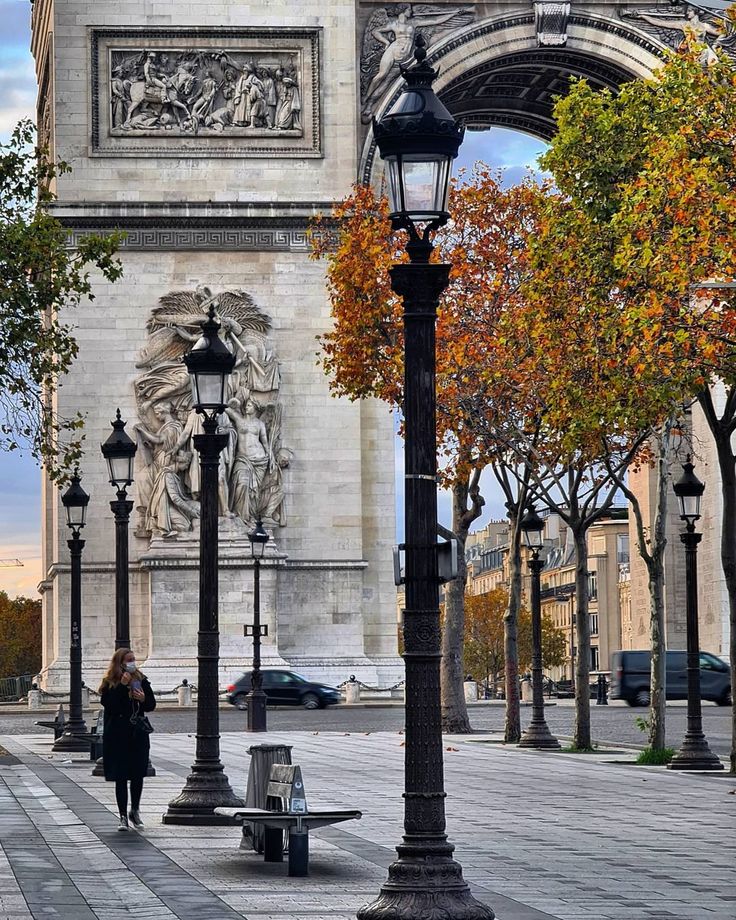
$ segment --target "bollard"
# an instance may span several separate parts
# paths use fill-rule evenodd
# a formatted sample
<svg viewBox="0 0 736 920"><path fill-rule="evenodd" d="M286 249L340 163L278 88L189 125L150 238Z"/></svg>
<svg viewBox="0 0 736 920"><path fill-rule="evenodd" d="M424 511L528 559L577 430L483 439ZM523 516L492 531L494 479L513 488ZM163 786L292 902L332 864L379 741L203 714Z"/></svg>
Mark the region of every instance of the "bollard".
<svg viewBox="0 0 736 920"><path fill-rule="evenodd" d="M351 675L345 686L346 694L346 704L355 704L360 702L360 684L356 679L354 675Z"/></svg>
<svg viewBox="0 0 736 920"><path fill-rule="evenodd" d="M527 702L531 702L533 697L532 684L531 680L527 676L521 680L521 700Z"/></svg>
<svg viewBox="0 0 736 920"><path fill-rule="evenodd" d="M88 687L84 684L82 684L82 690L81 697L82 709L88 709L90 702L90 692Z"/></svg>
<svg viewBox="0 0 736 920"><path fill-rule="evenodd" d="M182 684L177 688L178 700L178 705L181 707L188 707L192 705L192 688L189 684L186 678L182 680Z"/></svg>
<svg viewBox="0 0 736 920"><path fill-rule="evenodd" d="M29 709L33 710L37 710L41 708L41 691L38 689L32 689L28 691L28 705Z"/></svg>
<svg viewBox="0 0 736 920"><path fill-rule="evenodd" d="M476 682L466 680L463 685L464 689L465 702L476 702L478 699L478 687Z"/></svg>
<svg viewBox="0 0 736 920"><path fill-rule="evenodd" d="M597 692L596 705L608 705L607 692L607 684L605 674L598 674Z"/></svg>

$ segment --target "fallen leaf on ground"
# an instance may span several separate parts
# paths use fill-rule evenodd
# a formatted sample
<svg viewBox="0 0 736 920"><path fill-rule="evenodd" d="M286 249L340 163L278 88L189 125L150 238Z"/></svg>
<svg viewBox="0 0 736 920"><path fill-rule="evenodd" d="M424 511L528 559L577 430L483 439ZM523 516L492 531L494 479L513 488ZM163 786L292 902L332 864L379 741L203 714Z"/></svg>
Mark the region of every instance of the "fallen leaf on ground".
<svg viewBox="0 0 736 920"><path fill-rule="evenodd" d="M459 749L454 747L448 746L446 749L446 751L454 752L458 752L460 750Z"/></svg>

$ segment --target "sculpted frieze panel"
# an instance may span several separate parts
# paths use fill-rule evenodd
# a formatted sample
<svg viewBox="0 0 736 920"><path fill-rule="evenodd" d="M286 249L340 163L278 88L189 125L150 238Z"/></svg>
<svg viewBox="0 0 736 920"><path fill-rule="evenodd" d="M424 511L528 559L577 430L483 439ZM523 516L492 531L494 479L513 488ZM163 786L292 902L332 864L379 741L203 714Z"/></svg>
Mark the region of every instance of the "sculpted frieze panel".
<svg viewBox="0 0 736 920"><path fill-rule="evenodd" d="M288 156L321 155L319 84L319 30L264 29L178 30L99 30L92 32L93 116L93 154L187 155L204 156Z"/></svg>
<svg viewBox="0 0 736 920"><path fill-rule="evenodd" d="M400 66L409 64L412 59L414 40L417 31L421 31L430 45L439 38L465 26L475 19L474 7L454 7L400 3L381 7L372 14L364 30L360 67L362 114L363 122L369 122L377 103L392 81L398 76Z"/></svg>
<svg viewBox="0 0 736 920"><path fill-rule="evenodd" d="M148 322L148 339L135 366L140 372L134 383L139 422L135 426L139 447L136 457L140 467L137 475L136 536L178 540L196 537L201 485L198 453L192 439L202 431L202 417L193 410L187 370L181 358L199 338L201 321L213 303L224 343L237 357L230 381L227 406L219 418L219 433L228 435L228 443L221 455L218 491L220 516L229 520L229 532L245 534L260 519L269 526L285 526L283 472L289 465L292 452L281 444L280 368L270 339L271 321L243 290L228 290L215 294L202 284L194 290L173 291L161 297Z"/></svg>

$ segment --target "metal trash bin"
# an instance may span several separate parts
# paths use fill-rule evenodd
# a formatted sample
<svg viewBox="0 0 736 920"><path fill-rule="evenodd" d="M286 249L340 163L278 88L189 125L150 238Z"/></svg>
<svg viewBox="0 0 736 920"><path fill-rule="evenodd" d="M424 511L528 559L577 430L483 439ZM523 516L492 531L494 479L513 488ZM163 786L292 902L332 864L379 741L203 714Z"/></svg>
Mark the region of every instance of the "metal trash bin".
<svg viewBox="0 0 736 920"><path fill-rule="evenodd" d="M266 794L272 764L292 764L291 757L292 746L280 744L260 744L251 746L248 750L251 760L248 772L245 806L249 808L267 808ZM262 824L250 824L246 822L243 826L240 849L251 849L258 853L262 853L264 846L264 829Z"/></svg>

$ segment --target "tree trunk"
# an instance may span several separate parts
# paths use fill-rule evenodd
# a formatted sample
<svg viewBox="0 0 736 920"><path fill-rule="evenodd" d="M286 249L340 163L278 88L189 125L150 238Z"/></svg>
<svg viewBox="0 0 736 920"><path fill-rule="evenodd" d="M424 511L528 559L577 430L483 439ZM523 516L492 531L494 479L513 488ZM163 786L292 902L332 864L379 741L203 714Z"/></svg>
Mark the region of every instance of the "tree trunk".
<svg viewBox="0 0 736 920"><path fill-rule="evenodd" d="M656 495L657 499L650 551L646 559L650 600L650 646L651 650L649 746L653 749L664 749L666 742L666 663L664 574L664 552L667 544L666 527L669 485L670 443L671 432L676 420L670 417L664 423L660 432L658 451Z"/></svg>
<svg viewBox="0 0 736 920"><path fill-rule="evenodd" d="M464 594L467 570L464 554L466 533L459 532L454 525L453 529L458 540L458 577L445 585L445 607L442 636L441 689L442 713L442 732L455 733L468 733L472 731L470 724L464 695L463 680Z"/></svg>
<svg viewBox="0 0 736 920"><path fill-rule="evenodd" d="M663 749L665 745L666 689L666 649L664 624L665 612L664 589L664 568L661 561L656 562L652 559L648 565L648 584L650 596L650 633L651 655L650 688L651 688L650 711L649 744L652 749Z"/></svg>
<svg viewBox="0 0 736 920"><path fill-rule="evenodd" d="M588 565L588 555L586 535L587 530L584 526L578 525L572 528L575 546L576 562L576 630L577 648L575 668L575 706L576 712L573 743L574 748L586 751L592 747L590 721L590 639Z"/></svg>
<svg viewBox="0 0 736 920"><path fill-rule="evenodd" d="M464 692L463 650L465 617L464 612L464 602L467 574L465 555L465 545L470 526L481 514L484 501L480 495L478 484L481 470L473 470L468 478L456 480L452 486L453 508L453 533L458 542L458 577L445 585L445 611L442 635L442 656L440 677L442 709L442 728L444 732L458 734L472 732ZM468 509L469 498L472 505Z"/></svg>
<svg viewBox="0 0 736 920"><path fill-rule="evenodd" d="M518 615L521 605L521 564L520 535L517 524L519 516L518 509L509 510L509 601L504 620L505 678L506 703L505 732L505 743L518 743L521 737L518 655Z"/></svg>

